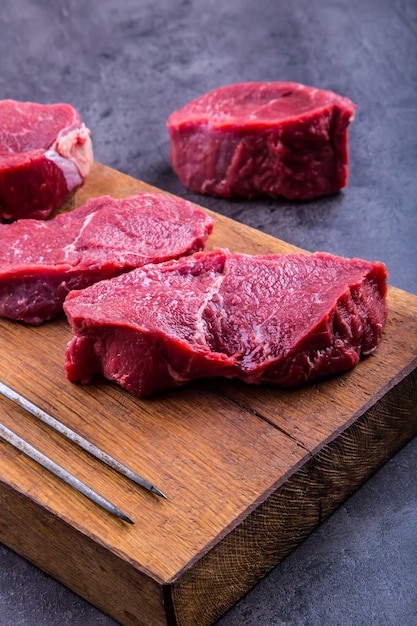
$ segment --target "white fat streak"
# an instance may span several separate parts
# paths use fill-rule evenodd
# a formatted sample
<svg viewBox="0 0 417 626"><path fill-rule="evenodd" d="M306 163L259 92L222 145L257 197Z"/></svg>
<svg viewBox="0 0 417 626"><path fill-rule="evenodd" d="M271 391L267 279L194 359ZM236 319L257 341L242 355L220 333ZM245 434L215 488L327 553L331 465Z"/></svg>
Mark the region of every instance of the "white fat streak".
<svg viewBox="0 0 417 626"><path fill-rule="evenodd" d="M224 275L219 275L214 281L211 287L207 292L206 296L198 310L197 315L196 331L194 337L196 343L202 345L207 345L205 329L205 325L203 321L203 313L208 303L216 293L218 293L222 282L224 279ZM166 363L167 370L172 379L178 383L181 384L190 380L190 377L187 372L180 372L174 368L171 363Z"/></svg>
<svg viewBox="0 0 417 626"><path fill-rule="evenodd" d="M215 294L219 294L220 286L224 279L224 275L220 274L215 278L211 287L208 291L199 308L197 314L197 321L196 326L195 339L196 343L202 344L206 345L206 326L203 320L203 314L208 304Z"/></svg>
<svg viewBox="0 0 417 626"><path fill-rule="evenodd" d="M68 190L71 191L81 185L89 173L94 160L93 148L89 129L83 124L71 130L65 129L60 132L54 143L44 155L56 164L61 169L66 180Z"/></svg>
<svg viewBox="0 0 417 626"><path fill-rule="evenodd" d="M65 178L68 190L71 191L81 185L83 181L77 166L74 162L62 156L52 148L45 152L45 157L54 162L61 170Z"/></svg>
<svg viewBox="0 0 417 626"><path fill-rule="evenodd" d="M180 384L190 381L190 377L185 375L184 373L181 373L174 369L171 364L167 363L166 366L167 366L167 370L169 374L172 379L173 380Z"/></svg>
<svg viewBox="0 0 417 626"><path fill-rule="evenodd" d="M96 212L92 212L92 213L86 216L84 220L83 224L78 233L77 236L72 243L66 245L63 249L65 255L65 259L71 253L76 251L76 245L86 227L90 224L91 220L95 217Z"/></svg>
<svg viewBox="0 0 417 626"><path fill-rule="evenodd" d="M259 324L253 326L255 345L261 345L265 344L265 338L263 335L263 328L268 322L276 317L276 312L275 309L272 313Z"/></svg>

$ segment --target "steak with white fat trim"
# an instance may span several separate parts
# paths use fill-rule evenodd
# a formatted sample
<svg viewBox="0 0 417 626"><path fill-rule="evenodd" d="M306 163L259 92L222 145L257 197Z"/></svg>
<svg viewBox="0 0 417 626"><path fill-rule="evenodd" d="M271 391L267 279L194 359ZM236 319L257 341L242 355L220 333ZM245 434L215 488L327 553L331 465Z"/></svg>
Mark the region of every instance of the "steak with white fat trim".
<svg viewBox="0 0 417 626"><path fill-rule="evenodd" d="M53 104L42 104L9 100L2 100L0 104L0 221L11 221L23 218L45 219L55 210L60 207L69 196L84 183L94 159L90 131L81 121L79 113L70 105L65 103Z"/></svg>

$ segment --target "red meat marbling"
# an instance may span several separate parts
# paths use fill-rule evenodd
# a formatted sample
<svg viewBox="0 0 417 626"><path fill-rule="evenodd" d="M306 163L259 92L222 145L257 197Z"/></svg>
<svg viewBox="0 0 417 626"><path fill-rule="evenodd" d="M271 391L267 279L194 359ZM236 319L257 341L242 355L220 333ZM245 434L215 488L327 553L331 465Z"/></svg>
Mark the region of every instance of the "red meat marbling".
<svg viewBox="0 0 417 626"><path fill-rule="evenodd" d="M356 365L362 355L369 354L377 347L387 316L386 294L387 274L384 264L355 259L347 259L324 253L268 255L253 256L219 249L156 265L148 265L116 278L102 281L82 291L72 291L63 305L74 334L66 350L65 370L69 380L90 383L96 373L116 382L137 396L146 396L159 390L179 386L201 377L221 376L240 379L251 384L269 383L286 387L299 385L316 378L340 372Z"/></svg>

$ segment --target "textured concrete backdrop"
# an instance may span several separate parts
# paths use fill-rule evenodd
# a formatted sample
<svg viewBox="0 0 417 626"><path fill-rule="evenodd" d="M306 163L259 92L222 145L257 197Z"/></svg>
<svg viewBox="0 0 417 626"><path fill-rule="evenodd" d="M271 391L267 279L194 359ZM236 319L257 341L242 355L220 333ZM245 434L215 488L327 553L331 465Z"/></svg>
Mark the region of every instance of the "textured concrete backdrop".
<svg viewBox="0 0 417 626"><path fill-rule="evenodd" d="M96 160L309 250L325 250L336 254L382 260L389 266L391 284L417 294L417 3L413 0L292 0L182 0L2 0L0 7L0 98L46 102L66 101L75 105L92 131ZM290 80L333 90L352 99L359 107L350 133L351 169L349 188L339 195L302 205L264 199L251 202L217 200L193 195L183 188L169 167L166 119L171 111L208 90L224 84L245 80ZM219 626L373 625L412 626L417 625L417 440L413 440L219 622ZM109 626L114 622L6 548L0 547L0 626L88 626L94 624Z"/></svg>

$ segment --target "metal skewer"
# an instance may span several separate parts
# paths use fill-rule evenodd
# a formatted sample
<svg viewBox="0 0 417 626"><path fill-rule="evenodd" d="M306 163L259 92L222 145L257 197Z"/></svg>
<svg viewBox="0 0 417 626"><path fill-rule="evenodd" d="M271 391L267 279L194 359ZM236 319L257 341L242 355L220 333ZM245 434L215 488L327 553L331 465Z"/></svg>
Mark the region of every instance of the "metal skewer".
<svg viewBox="0 0 417 626"><path fill-rule="evenodd" d="M126 514L113 504L77 478L72 474L56 463L4 425L0 422L0 436L16 448L71 486L77 490L89 499L117 517L131 524L135 523Z"/></svg>
<svg viewBox="0 0 417 626"><path fill-rule="evenodd" d="M149 481L121 463L77 433L46 412L12 389L0 381L0 394L12 401L55 430L99 460L145 489L164 498L168 498L164 493Z"/></svg>

